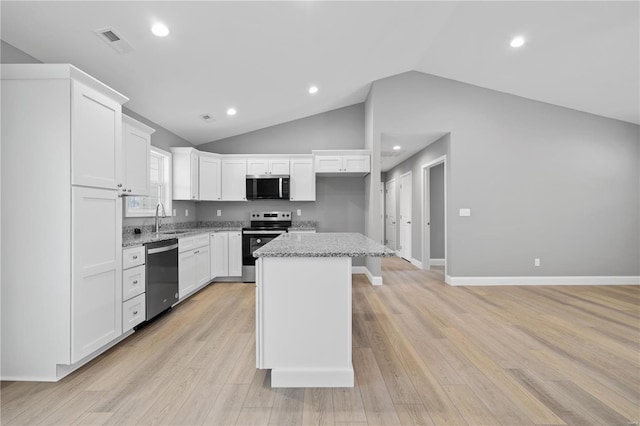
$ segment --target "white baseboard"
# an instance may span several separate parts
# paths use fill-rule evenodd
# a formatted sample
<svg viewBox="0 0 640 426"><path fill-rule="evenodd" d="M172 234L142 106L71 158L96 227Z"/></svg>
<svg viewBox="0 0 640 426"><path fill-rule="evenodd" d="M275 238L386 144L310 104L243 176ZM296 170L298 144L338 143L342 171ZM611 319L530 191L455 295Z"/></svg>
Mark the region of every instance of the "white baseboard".
<svg viewBox="0 0 640 426"><path fill-rule="evenodd" d="M445 266L445 259L432 259L434 258L430 259L430 265L435 266Z"/></svg>
<svg viewBox="0 0 640 426"><path fill-rule="evenodd" d="M352 269L352 273L355 274L363 274L367 276L367 278L372 285L382 285L383 281L381 276L373 276L369 270L366 266L353 266Z"/></svg>
<svg viewBox="0 0 640 426"><path fill-rule="evenodd" d="M532 276L510 277L453 277L446 274L445 282L452 286L516 286L539 285L640 285L640 276L542 276L536 277Z"/></svg>
<svg viewBox="0 0 640 426"><path fill-rule="evenodd" d="M423 267L423 263L417 259L411 258L409 262L420 269L424 268Z"/></svg>

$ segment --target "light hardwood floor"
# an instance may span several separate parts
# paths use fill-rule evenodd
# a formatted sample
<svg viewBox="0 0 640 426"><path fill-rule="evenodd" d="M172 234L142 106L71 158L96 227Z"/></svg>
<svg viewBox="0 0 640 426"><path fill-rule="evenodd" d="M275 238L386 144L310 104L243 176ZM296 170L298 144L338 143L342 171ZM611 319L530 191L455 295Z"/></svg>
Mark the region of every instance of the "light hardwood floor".
<svg viewBox="0 0 640 426"><path fill-rule="evenodd" d="M363 276L353 276L353 358L357 386L347 389L271 389L269 372L255 369L254 285L217 282L59 383L2 382L0 422L4 424L69 424L280 425L434 425L563 425L631 425L640 422L640 308L640 287L634 286L511 287L451 287L443 283L441 271L421 271L401 259L383 260L384 286L371 287Z"/></svg>

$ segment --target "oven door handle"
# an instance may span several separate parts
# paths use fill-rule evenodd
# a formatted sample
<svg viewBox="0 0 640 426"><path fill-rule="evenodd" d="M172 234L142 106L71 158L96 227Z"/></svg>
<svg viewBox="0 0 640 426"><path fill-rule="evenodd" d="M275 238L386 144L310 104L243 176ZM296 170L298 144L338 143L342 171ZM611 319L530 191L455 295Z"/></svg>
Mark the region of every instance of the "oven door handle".
<svg viewBox="0 0 640 426"><path fill-rule="evenodd" d="M243 231L243 235L267 235L269 234L274 235L278 235L283 234L288 232L283 230L279 231L261 230L255 231L251 231L245 230L247 231Z"/></svg>

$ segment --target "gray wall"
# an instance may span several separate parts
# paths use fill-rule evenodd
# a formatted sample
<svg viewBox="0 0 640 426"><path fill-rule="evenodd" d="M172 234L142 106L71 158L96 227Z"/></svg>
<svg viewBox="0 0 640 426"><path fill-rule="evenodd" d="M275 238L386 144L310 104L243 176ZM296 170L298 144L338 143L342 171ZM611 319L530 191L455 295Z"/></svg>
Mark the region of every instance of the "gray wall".
<svg viewBox="0 0 640 426"><path fill-rule="evenodd" d="M200 150L224 154L269 153L278 154L310 154L313 149L362 149L364 145L364 103L350 106L277 125L240 135L204 144L196 147Z"/></svg>
<svg viewBox="0 0 640 426"><path fill-rule="evenodd" d="M547 104L417 72L410 72L375 82L370 95L373 113L373 138L379 142L381 132L416 133L428 131L450 131L450 138L447 171L447 219L449 276L617 276L640 275L640 126ZM458 217L459 208L471 208L471 217ZM533 267L533 258L540 258L542 267Z"/></svg>
<svg viewBox="0 0 640 426"><path fill-rule="evenodd" d="M0 62L4 64L34 63L42 63L41 61L29 55L25 52L2 40L0 40Z"/></svg>
<svg viewBox="0 0 640 426"><path fill-rule="evenodd" d="M445 213L444 204L444 164L440 164L431 168L429 181L430 191L430 259L445 259L445 239L444 228L445 224L444 217Z"/></svg>
<svg viewBox="0 0 640 426"><path fill-rule="evenodd" d="M293 221L317 221L317 232L355 232L364 233L364 182L362 178L327 177L316 179L316 202L292 202L276 200L259 200L248 202L198 202L198 220L208 221L213 220L249 220L249 213L253 211L270 211L277 210L292 211L294 215ZM222 215L217 218L216 213L217 209L221 210ZM297 208L301 210L302 216L295 215Z"/></svg>
<svg viewBox="0 0 640 426"><path fill-rule="evenodd" d="M411 257L416 260L420 261L424 261L422 254L422 220L421 222L422 208L421 203L423 190L422 187L422 166L442 156L447 155L450 141L450 134L445 136L430 144L418 152L408 159L388 171L384 175L384 183L394 179L396 180L396 214L399 219L400 211L400 199L399 192L400 176L410 171L412 172L412 250ZM396 226L396 242L398 246L399 240L400 226ZM444 223L442 229L442 247L444 251ZM444 258L443 252L439 258ZM432 252L431 258L435 258Z"/></svg>

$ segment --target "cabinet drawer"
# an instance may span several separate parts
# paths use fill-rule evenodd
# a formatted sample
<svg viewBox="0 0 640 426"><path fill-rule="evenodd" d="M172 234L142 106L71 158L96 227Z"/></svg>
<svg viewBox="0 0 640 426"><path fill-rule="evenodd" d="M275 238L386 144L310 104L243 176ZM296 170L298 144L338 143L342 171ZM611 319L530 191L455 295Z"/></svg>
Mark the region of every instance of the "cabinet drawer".
<svg viewBox="0 0 640 426"><path fill-rule="evenodd" d="M123 270L126 269L141 265L145 263L145 246L140 246L138 247L128 248L123 250L123 255L122 259L123 265Z"/></svg>
<svg viewBox="0 0 640 426"><path fill-rule="evenodd" d="M123 317L123 333L124 333L130 330L135 326L143 322L146 318L145 301L145 292L135 297L124 302L122 311Z"/></svg>
<svg viewBox="0 0 640 426"><path fill-rule="evenodd" d="M145 292L146 274L145 276L146 266L144 265L139 265L139 266L132 268L123 271L123 279L122 283L123 287L123 300L127 300L140 294Z"/></svg>
<svg viewBox="0 0 640 426"><path fill-rule="evenodd" d="M209 234L200 234L202 235L197 235L183 238L179 238L178 245L179 243L179 251L180 253L200 247L204 246L209 244Z"/></svg>

